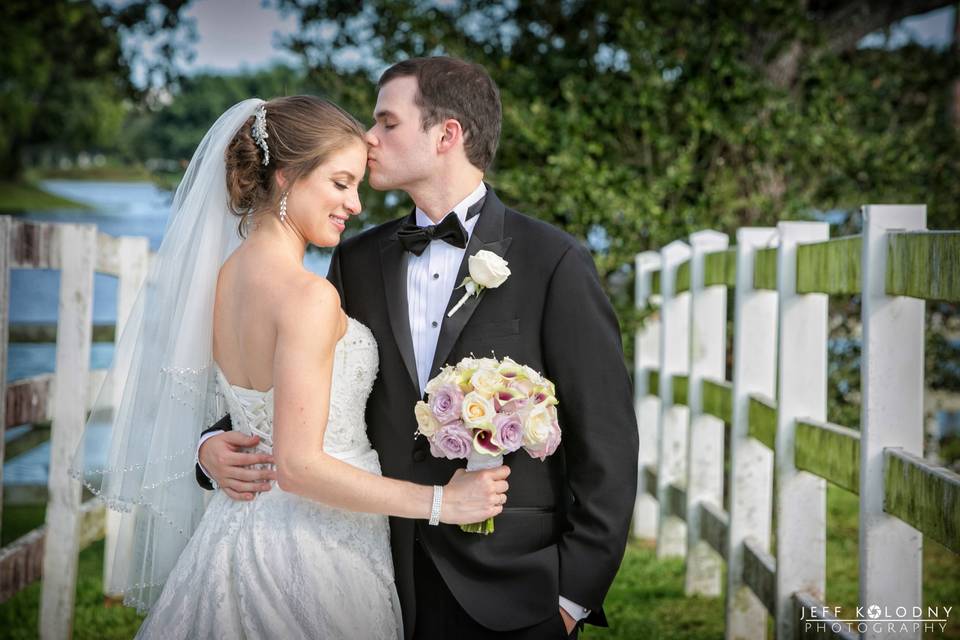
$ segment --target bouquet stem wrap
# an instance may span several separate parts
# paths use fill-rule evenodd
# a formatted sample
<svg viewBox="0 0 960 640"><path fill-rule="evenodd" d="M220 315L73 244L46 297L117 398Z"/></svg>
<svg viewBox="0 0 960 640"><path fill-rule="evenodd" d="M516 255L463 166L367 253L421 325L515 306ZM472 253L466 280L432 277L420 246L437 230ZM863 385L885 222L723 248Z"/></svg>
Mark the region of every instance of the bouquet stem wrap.
<svg viewBox="0 0 960 640"><path fill-rule="evenodd" d="M467 459L467 471L476 471L496 468L502 466L503 462L503 455L493 455L483 454L473 450L470 453ZM487 535L494 532L494 518L491 517L482 522L469 524L460 526L462 531L470 533L476 533Z"/></svg>

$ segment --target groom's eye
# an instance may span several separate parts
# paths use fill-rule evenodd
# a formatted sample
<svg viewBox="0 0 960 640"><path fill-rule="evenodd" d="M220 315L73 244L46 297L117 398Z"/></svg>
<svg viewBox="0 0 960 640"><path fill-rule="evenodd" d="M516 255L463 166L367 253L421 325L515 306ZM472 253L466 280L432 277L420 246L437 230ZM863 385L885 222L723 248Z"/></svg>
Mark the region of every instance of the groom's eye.
<svg viewBox="0 0 960 640"><path fill-rule="evenodd" d="M397 126L396 124L385 124L384 127L385 129L389 130Z"/></svg>

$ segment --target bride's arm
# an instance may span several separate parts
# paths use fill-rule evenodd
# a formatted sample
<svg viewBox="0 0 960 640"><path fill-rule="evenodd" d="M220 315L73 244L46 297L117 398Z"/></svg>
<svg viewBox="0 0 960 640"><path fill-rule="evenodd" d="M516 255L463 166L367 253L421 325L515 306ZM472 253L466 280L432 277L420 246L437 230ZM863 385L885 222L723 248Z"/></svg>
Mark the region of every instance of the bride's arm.
<svg viewBox="0 0 960 640"><path fill-rule="evenodd" d="M429 519L433 498L433 487L383 477L357 468L324 453L323 440L328 416L335 347L341 333L341 312L337 290L326 280L315 280L297 292L296 297L277 310L277 345L274 364L274 429L273 450L279 486L283 489L341 509L420 519ZM444 491L440 520L452 524L463 524L480 521L500 513L507 488L508 466L492 470L467 473L459 469Z"/></svg>

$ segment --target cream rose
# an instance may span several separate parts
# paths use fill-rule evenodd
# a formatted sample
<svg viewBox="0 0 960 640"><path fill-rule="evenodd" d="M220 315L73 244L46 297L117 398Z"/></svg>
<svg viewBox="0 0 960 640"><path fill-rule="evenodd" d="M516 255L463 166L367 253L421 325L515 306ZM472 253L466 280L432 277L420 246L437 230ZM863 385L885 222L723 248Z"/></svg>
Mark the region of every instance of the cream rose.
<svg viewBox="0 0 960 640"><path fill-rule="evenodd" d="M467 394L464 398L462 406L462 415L464 422L471 426L480 426L490 423L495 414L495 410L491 401L475 391Z"/></svg>
<svg viewBox="0 0 960 640"><path fill-rule="evenodd" d="M417 421L419 433L429 438L433 436L439 429L441 425L437 420L427 403L420 401L415 405L415 416Z"/></svg>
<svg viewBox="0 0 960 640"><path fill-rule="evenodd" d="M481 250L474 255L470 256L468 261L470 276L474 282L486 288L495 288L504 283L511 274L508 263L495 253L485 250Z"/></svg>
<svg viewBox="0 0 960 640"><path fill-rule="evenodd" d="M460 380L458 375L450 365L443 367L438 375L429 381L428 382L425 388L425 392L429 395L433 394L436 390L445 385L450 384L459 384Z"/></svg>
<svg viewBox="0 0 960 640"><path fill-rule="evenodd" d="M544 443L549 438L553 428L551 416L544 405L539 405L532 409L525 417L523 425L523 444L527 447L536 447Z"/></svg>
<svg viewBox="0 0 960 640"><path fill-rule="evenodd" d="M504 379L495 369L484 367L480 367L473 375L470 380L473 390L487 398L491 398L504 383Z"/></svg>

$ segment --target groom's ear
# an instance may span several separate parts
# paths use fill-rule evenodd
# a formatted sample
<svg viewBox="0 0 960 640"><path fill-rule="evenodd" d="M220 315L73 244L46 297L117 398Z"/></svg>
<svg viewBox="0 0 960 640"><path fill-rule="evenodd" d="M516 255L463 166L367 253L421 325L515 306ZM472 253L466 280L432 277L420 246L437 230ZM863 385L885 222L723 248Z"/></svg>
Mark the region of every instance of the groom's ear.
<svg viewBox="0 0 960 640"><path fill-rule="evenodd" d="M463 130L459 121L452 118L448 118L441 123L441 135L437 142L437 153L444 154L463 142Z"/></svg>

